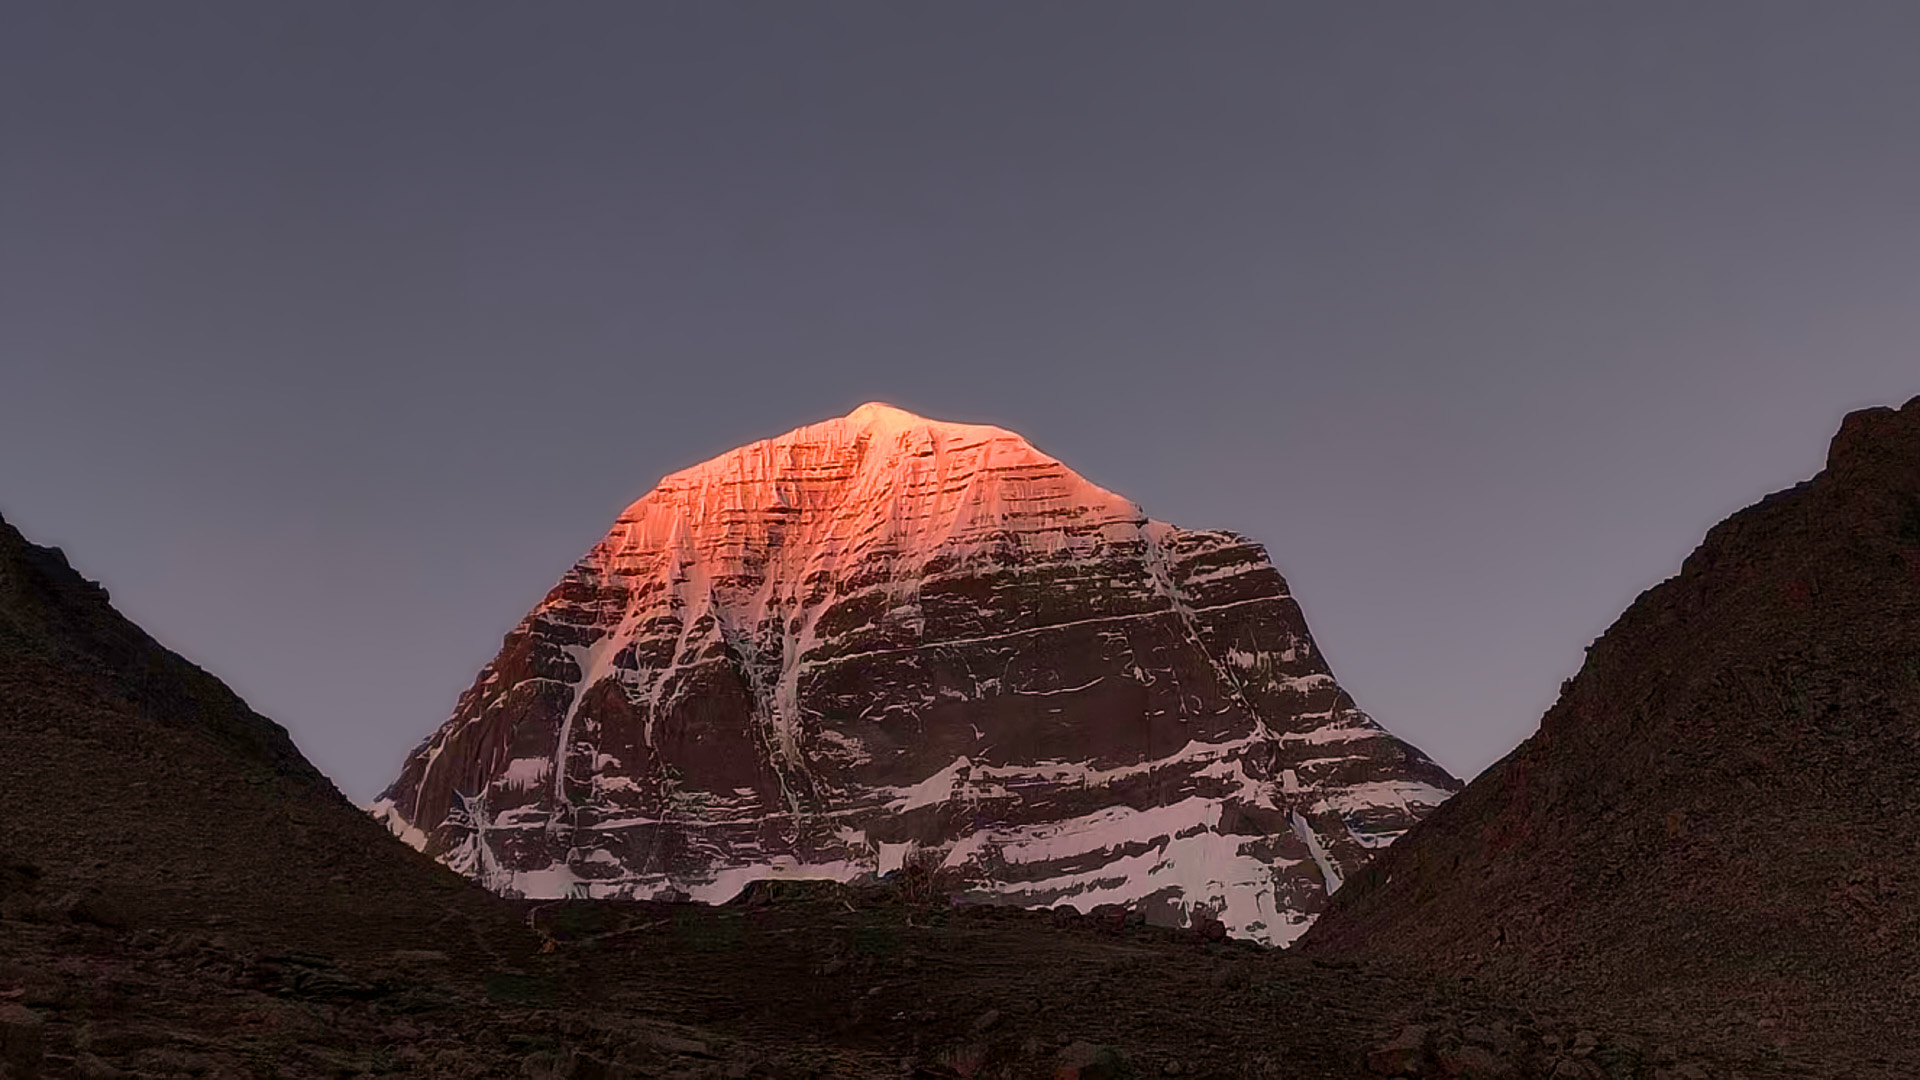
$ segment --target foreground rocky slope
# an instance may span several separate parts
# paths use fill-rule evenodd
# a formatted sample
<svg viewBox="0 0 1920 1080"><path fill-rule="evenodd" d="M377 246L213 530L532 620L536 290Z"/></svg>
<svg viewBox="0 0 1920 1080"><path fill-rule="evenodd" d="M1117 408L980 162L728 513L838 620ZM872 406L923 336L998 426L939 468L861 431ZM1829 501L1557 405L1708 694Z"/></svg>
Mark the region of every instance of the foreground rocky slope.
<svg viewBox="0 0 1920 1080"><path fill-rule="evenodd" d="M301 756L281 727L253 712L219 681L163 648L112 609L104 590L73 571L58 550L36 547L0 520L0 1076L351 1075L384 1025L369 1011L372 998L454 1005L479 1000L488 973L537 959L538 939L485 892L400 845L349 802Z"/></svg>
<svg viewBox="0 0 1920 1080"><path fill-rule="evenodd" d="M484 893L390 840L304 759L279 725L255 713L218 680L165 649L111 608L105 591L72 570L59 550L36 547L0 519L0 849L41 866L46 891L104 890L120 903L135 904L146 921L268 932L293 947L350 939L365 951L416 945L429 926L442 918L491 925L506 918ZM373 910L363 904L370 886L382 894Z"/></svg>
<svg viewBox="0 0 1920 1080"><path fill-rule="evenodd" d="M1605 1066L1605 1076L1682 1079L1771 1076L1766 1064L1703 1057L1691 1046L1641 1043L1547 1008L1502 1004L1473 989L1421 981L1383 964L1325 964L1243 943L1210 944L1167 929L1104 926L1001 907L919 906L870 888L759 898L749 905L576 902L531 910L555 948L517 971L494 971L476 988L437 950L408 950L367 971L233 932L124 930L71 916L57 897L15 880L0 890L0 1078L336 1077L523 1078L530 1080L909 1078L916 1080L1179 1077L1335 1080L1379 1075L1367 1062L1394 1062L1410 1026L1456 1074L1543 1078Z"/></svg>
<svg viewBox="0 0 1920 1080"><path fill-rule="evenodd" d="M1311 953L1411 960L1637 1021L1710 1031L1729 1041L1827 1053L1832 1075L1920 1075L1920 813L1920 516L1920 398L1902 407L1851 414L1833 440L1826 469L1810 481L1765 499L1714 528L1673 579L1645 593L1596 644L1536 734L1348 882L1300 945Z"/></svg>
<svg viewBox="0 0 1920 1080"><path fill-rule="evenodd" d="M972 895L1025 906L1127 904L1170 926L1219 919L1236 935L1278 944L1294 938L1349 872L1459 786L1445 771L1363 715L1335 682L1284 582L1258 545L1236 535L1166 526L1002 429L931 421L880 404L749 446L669 477L638 502L511 634L442 727L415 751L374 810L400 837L500 893L532 897L690 897L719 903L762 876L863 879L921 861L937 864Z"/></svg>

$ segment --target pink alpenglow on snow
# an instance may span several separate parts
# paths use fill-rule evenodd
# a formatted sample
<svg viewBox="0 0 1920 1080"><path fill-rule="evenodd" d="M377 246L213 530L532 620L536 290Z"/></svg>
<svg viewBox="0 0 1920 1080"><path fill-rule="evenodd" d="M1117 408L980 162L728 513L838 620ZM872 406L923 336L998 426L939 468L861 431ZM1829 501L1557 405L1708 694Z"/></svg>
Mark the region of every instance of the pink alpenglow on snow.
<svg viewBox="0 0 1920 1080"><path fill-rule="evenodd" d="M761 877L863 879L900 869L910 858L944 865L975 899L1028 906L1127 904L1173 926L1209 914L1240 936L1281 944L1300 934L1344 876L1457 789L1457 780L1359 711L1332 678L1285 583L1257 543L1227 532L1191 531L1150 520L1129 500L1091 484L1014 433L995 427L933 421L878 403L748 446L668 477L635 504L512 632L445 723L415 751L373 810L401 838L499 892L534 897L690 897L719 903Z"/></svg>

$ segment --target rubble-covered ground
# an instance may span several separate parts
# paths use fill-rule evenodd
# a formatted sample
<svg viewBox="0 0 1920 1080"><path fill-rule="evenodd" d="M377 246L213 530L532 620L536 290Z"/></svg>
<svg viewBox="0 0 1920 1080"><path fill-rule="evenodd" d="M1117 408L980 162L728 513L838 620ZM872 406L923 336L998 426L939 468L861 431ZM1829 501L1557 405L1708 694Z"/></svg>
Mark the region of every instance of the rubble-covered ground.
<svg viewBox="0 0 1920 1080"><path fill-rule="evenodd" d="M350 940L333 952L285 950L268 936L234 931L235 917L211 910L193 922L148 926L137 897L50 892L30 868L14 863L0 908L0 1074L9 1077L612 1077L1340 1077L1375 1076L1711 1078L1838 1075L1820 1064L1768 1053L1706 1055L1683 1036L1590 1030L1544 1003L1495 1002L1471 984L1374 966L1340 964L1113 919L915 902L896 888L790 887L755 890L737 904L519 904L539 949L475 963L438 948L404 948L371 955Z"/></svg>

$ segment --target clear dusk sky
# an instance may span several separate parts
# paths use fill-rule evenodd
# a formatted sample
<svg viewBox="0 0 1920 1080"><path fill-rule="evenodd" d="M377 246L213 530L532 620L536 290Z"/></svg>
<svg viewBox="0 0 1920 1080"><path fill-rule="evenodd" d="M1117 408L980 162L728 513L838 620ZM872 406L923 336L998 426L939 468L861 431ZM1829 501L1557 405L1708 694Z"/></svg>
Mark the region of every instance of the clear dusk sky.
<svg viewBox="0 0 1920 1080"><path fill-rule="evenodd" d="M1813 473L1844 411L1920 393L1920 3L1890 3L1322 4L1263 2L782 3L0 2L0 513L107 585L123 611L286 725L313 760L363 803L388 782L526 610L662 473L876 398L942 419L1003 424L1165 521L1243 531L1268 544L1343 685L1382 722L1469 777L1527 735L1593 638L1730 511Z"/></svg>

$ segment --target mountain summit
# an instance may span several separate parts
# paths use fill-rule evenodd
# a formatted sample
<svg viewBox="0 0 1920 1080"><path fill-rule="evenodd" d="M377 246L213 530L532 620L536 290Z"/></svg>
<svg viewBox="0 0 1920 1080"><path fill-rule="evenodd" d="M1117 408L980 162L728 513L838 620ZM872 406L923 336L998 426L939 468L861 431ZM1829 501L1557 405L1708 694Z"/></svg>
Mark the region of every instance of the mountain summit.
<svg viewBox="0 0 1920 1080"><path fill-rule="evenodd" d="M730 898L751 880L774 877L851 879L936 863L979 898L1025 906L1130 904L1163 924L1218 917L1236 934L1278 944L1298 935L1344 876L1460 786L1444 770L1362 714L1332 678L1287 587L1258 544L1228 532L1184 530L1149 518L1000 427L939 422L873 402L668 476L636 503L510 634L443 726L414 751L373 810L399 837L500 892L534 896Z"/></svg>

